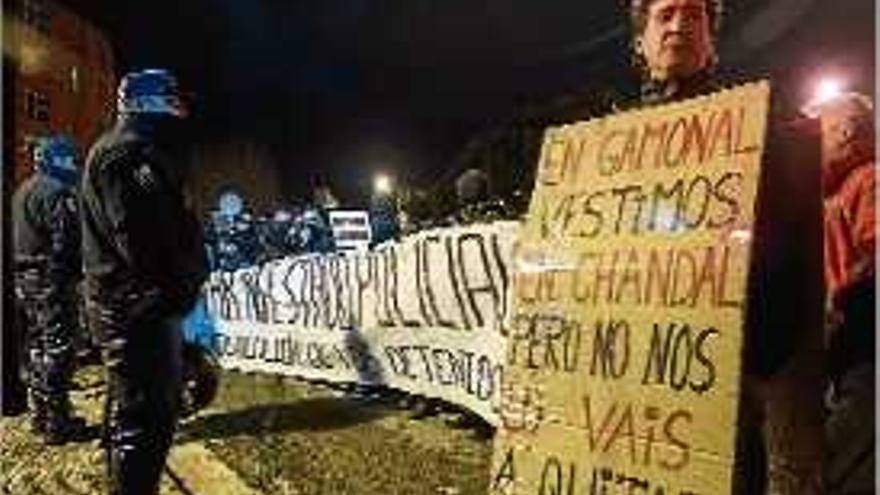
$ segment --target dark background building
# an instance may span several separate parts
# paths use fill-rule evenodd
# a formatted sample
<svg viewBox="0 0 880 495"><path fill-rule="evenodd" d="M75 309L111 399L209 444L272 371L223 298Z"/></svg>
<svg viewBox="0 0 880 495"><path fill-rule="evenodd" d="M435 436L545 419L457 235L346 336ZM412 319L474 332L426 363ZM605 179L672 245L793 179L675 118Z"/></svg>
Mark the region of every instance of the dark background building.
<svg viewBox="0 0 880 495"><path fill-rule="evenodd" d="M4 64L10 63L12 80L3 81L13 89L12 119L4 121L4 135L11 134L14 152L5 158L4 165L13 169L11 173L12 185L16 184L30 173L30 153L33 137L52 131L66 133L74 139L83 158L88 148L111 116L117 78L113 49L108 35L91 21L82 17L62 4L47 0L17 0L4 3Z"/></svg>

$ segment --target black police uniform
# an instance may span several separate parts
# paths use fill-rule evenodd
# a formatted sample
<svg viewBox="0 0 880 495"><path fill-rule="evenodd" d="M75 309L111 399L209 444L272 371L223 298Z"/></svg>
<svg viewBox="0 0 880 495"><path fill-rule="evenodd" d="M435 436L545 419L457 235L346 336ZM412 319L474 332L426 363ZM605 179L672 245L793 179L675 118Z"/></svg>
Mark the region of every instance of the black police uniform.
<svg viewBox="0 0 880 495"><path fill-rule="evenodd" d="M32 405L34 410L33 425L38 432L46 434L47 443L60 443L70 433L71 419L68 392L74 368L74 342L77 329L76 300L76 285L81 276L79 227L77 217L75 188L42 172L36 172L22 183L12 198L12 213L15 272L15 295L23 316L28 353L26 366Z"/></svg>
<svg viewBox="0 0 880 495"><path fill-rule="evenodd" d="M98 331L108 379L108 393L105 414L105 445L112 493L155 493L179 414L182 364L180 320L197 299L201 285L207 275L207 263L199 222L185 205L181 177L185 164L177 120L167 116L137 114L123 118L94 144L89 154L83 179L81 196L83 251L87 296L100 312Z"/></svg>

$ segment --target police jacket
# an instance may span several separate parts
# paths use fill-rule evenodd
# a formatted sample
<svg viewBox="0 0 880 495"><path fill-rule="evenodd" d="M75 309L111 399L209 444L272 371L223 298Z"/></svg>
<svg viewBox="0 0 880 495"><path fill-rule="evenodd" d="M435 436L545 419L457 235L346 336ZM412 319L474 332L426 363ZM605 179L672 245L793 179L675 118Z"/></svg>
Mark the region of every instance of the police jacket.
<svg viewBox="0 0 880 495"><path fill-rule="evenodd" d="M23 182L15 192L12 199L12 223L15 265L17 272L34 269L52 285L75 285L81 274L80 253L80 233L77 215L76 188L44 173L36 172Z"/></svg>
<svg viewBox="0 0 880 495"><path fill-rule="evenodd" d="M186 207L182 189L183 154L178 152L176 122L168 118L150 118L142 116L121 120L94 144L88 156L82 184L81 204L82 212L83 263L86 274L88 296L97 303L136 318L142 315L157 317L185 314L193 305L208 271L200 224L194 214Z"/></svg>

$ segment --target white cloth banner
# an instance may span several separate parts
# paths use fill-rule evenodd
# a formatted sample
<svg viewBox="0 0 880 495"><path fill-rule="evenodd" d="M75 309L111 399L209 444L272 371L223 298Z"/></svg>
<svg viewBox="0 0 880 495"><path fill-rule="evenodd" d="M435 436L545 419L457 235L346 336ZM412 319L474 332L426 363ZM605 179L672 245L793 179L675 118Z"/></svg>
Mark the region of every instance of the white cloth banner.
<svg viewBox="0 0 880 495"><path fill-rule="evenodd" d="M208 309L216 323L220 361L225 368L339 382L378 384L457 403L496 425L503 380L506 323L510 316L510 263L512 247L518 225L515 221L424 231L367 252L290 257L234 273L214 273L206 286Z"/></svg>

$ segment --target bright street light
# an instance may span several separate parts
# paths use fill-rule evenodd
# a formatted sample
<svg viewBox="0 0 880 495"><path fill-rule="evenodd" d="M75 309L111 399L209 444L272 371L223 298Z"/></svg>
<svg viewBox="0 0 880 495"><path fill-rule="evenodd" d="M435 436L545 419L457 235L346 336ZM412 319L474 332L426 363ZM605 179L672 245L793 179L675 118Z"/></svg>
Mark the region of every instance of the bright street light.
<svg viewBox="0 0 880 495"><path fill-rule="evenodd" d="M817 117L821 108L827 103L843 95L844 91L844 84L838 79L830 77L823 77L817 83L811 99L806 104L801 107L801 111L809 117L813 118Z"/></svg>
<svg viewBox="0 0 880 495"><path fill-rule="evenodd" d="M820 81L817 87L816 93L813 101L818 104L826 102L841 95L842 93L842 85L840 81L835 79L825 78Z"/></svg>
<svg viewBox="0 0 880 495"><path fill-rule="evenodd" d="M374 191L379 194L386 195L390 194L392 192L393 186L391 178L387 175L383 174L379 174L374 177Z"/></svg>

